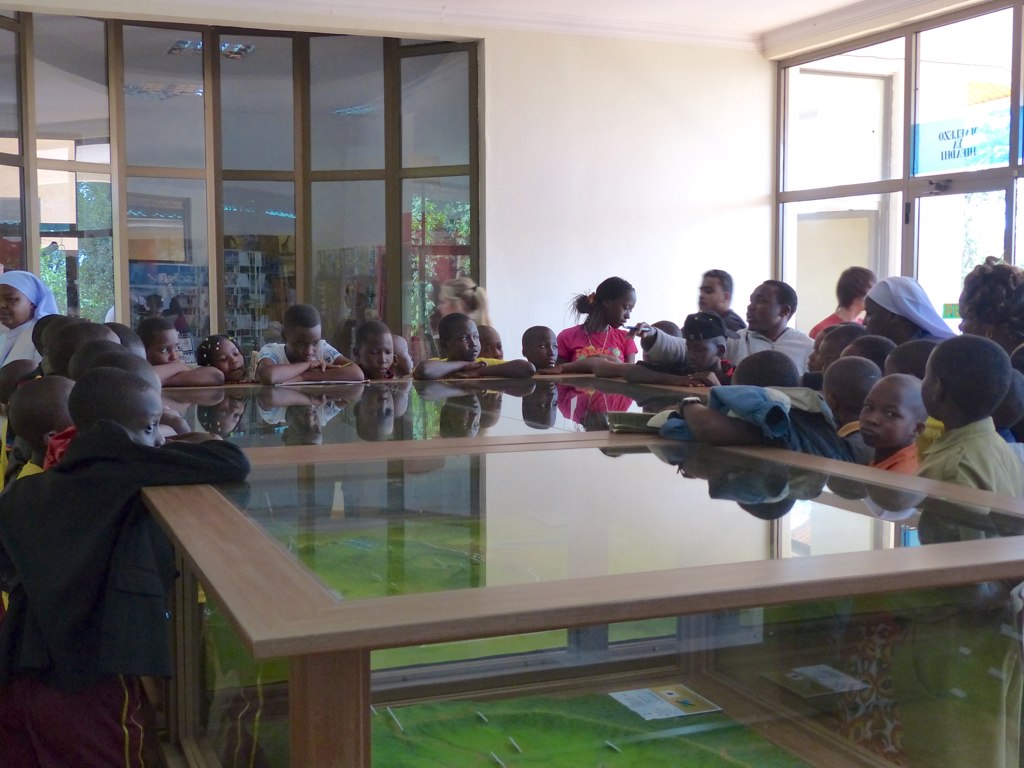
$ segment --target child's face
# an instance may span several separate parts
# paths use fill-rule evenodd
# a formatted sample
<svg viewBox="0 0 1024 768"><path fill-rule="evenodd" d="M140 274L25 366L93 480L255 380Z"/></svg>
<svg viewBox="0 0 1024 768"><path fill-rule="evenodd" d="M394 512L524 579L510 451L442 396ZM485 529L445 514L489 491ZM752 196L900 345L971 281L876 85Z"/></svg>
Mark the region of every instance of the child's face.
<svg viewBox="0 0 1024 768"><path fill-rule="evenodd" d="M321 336L321 326L317 325L311 328L294 327L286 327L283 331L286 355L290 363L315 361Z"/></svg>
<svg viewBox="0 0 1024 768"><path fill-rule="evenodd" d="M369 387L364 393L356 410L357 429L362 438L372 440L385 440L393 433L394 429L395 412L393 394L385 387Z"/></svg>
<svg viewBox="0 0 1024 768"><path fill-rule="evenodd" d="M725 351L724 340L720 338L716 339L706 339L698 341L688 341L686 349L686 363L697 371L710 371L715 369Z"/></svg>
<svg viewBox="0 0 1024 768"><path fill-rule="evenodd" d="M603 311L606 322L613 328L617 328L623 325L630 319L631 311L635 305L636 299L635 291L630 291L625 295L613 300L608 300L602 303Z"/></svg>
<svg viewBox="0 0 1024 768"><path fill-rule="evenodd" d="M164 438L159 428L163 409L161 397L155 389L150 388L138 394L138 403L137 414L122 425L127 431L131 440L138 444L153 447L160 447L164 442Z"/></svg>
<svg viewBox="0 0 1024 768"><path fill-rule="evenodd" d="M897 450L912 444L924 428L924 423L919 419L920 405L915 408L914 398L919 396L917 392L909 386L889 380L881 380L873 386L865 400L859 417L860 431L866 445L875 449L890 450Z"/></svg>
<svg viewBox="0 0 1024 768"><path fill-rule="evenodd" d="M242 354L236 345L232 342L221 339L210 355L210 364L224 373L225 381L241 381L245 374L245 362Z"/></svg>
<svg viewBox="0 0 1024 768"><path fill-rule="evenodd" d="M457 324L452 330L451 335L446 341L446 347L449 361L461 361L472 362L479 356L480 338L476 324L472 320L468 320Z"/></svg>
<svg viewBox="0 0 1024 768"><path fill-rule="evenodd" d="M549 330L545 333L537 333L530 336L526 339L522 351L523 356L539 370L553 367L557 360L557 341L555 333Z"/></svg>
<svg viewBox="0 0 1024 768"><path fill-rule="evenodd" d="M481 340L480 357L496 359L503 359L503 352L502 341L496 332L489 328L487 331L480 334Z"/></svg>
<svg viewBox="0 0 1024 768"><path fill-rule="evenodd" d="M720 280L713 277L704 277L699 290L698 305L699 311L721 314L730 308L731 296L724 291Z"/></svg>
<svg viewBox="0 0 1024 768"><path fill-rule="evenodd" d="M557 386L552 382L538 382L536 389L530 394L523 397L522 402L522 419L529 426L536 429L546 429L552 427L555 423L557 412Z"/></svg>
<svg viewBox="0 0 1024 768"><path fill-rule="evenodd" d="M357 350L356 361L369 379L381 379L388 378L395 359L393 339L390 333L370 335L366 340Z"/></svg>
<svg viewBox="0 0 1024 768"><path fill-rule="evenodd" d="M178 346L179 334L175 329L158 332L146 348L147 360L153 365L160 365L178 361L180 357Z"/></svg>

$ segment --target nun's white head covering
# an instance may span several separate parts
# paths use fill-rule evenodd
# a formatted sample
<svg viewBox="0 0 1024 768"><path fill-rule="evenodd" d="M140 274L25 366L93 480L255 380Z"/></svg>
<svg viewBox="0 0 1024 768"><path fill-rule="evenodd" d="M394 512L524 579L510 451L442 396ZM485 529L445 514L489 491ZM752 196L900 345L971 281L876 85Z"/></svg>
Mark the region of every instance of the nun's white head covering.
<svg viewBox="0 0 1024 768"><path fill-rule="evenodd" d="M35 307L32 319L34 320L44 316L60 313L52 292L39 277L29 272L17 270L0 273L0 285L9 285L23 293Z"/></svg>
<svg viewBox="0 0 1024 768"><path fill-rule="evenodd" d="M891 276L879 281L869 290L867 297L888 311L909 321L931 336L943 339L952 337L956 335L942 319L936 311L924 290L914 278L903 276Z"/></svg>

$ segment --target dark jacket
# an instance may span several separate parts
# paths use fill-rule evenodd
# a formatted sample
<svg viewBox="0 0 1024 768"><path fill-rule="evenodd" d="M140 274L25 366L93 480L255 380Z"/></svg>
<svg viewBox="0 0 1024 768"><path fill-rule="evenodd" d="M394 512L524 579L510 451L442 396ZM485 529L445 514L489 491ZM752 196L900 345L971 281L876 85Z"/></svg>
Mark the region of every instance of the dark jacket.
<svg viewBox="0 0 1024 768"><path fill-rule="evenodd" d="M76 438L59 464L44 473L17 480L0 498L0 580L10 592L9 612L0 625L0 684L18 675L31 675L56 688L70 691L86 687L112 674L170 675L168 595L176 575L172 547L140 500L140 489L149 486L243 481L249 471L249 461L236 446L220 441L190 444L172 442L159 449L135 444L117 424L102 422Z"/></svg>

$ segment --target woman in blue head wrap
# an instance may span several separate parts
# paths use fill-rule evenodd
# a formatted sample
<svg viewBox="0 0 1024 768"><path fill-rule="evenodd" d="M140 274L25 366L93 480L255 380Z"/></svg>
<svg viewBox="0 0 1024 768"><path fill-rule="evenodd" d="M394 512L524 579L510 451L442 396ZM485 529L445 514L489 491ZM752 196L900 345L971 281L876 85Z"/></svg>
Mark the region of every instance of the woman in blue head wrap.
<svg viewBox="0 0 1024 768"><path fill-rule="evenodd" d="M37 276L25 271L15 270L0 274L0 322L7 330L0 334L0 367L14 360L27 359L40 363L40 356L32 342L32 330L38 318L59 312L53 293Z"/></svg>

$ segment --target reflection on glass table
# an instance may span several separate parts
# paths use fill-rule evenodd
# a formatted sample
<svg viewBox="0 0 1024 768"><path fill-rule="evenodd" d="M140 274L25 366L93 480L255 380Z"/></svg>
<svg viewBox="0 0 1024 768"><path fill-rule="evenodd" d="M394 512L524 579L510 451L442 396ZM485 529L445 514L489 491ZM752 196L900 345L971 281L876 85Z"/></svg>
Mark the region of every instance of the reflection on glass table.
<svg viewBox="0 0 1024 768"><path fill-rule="evenodd" d="M409 380L323 386L258 386L168 389L163 392L164 404L181 414L194 430L213 432L244 447L264 447L284 445L325 445L459 437L537 435L547 432L607 431L609 411L653 411L674 406L680 394L667 390L579 376L556 381L550 379L413 382Z"/></svg>

